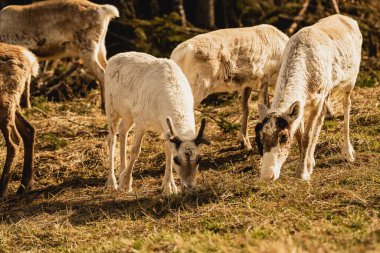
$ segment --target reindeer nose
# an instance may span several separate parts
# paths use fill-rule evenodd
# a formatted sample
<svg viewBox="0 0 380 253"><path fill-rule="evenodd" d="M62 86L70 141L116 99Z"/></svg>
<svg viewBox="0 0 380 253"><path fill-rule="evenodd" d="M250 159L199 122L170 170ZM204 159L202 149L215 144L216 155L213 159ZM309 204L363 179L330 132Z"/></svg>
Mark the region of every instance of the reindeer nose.
<svg viewBox="0 0 380 253"><path fill-rule="evenodd" d="M275 177L273 172L271 172L271 174L263 176L262 174L261 178L263 179L264 179L264 180L269 182L270 181L274 181L275 179Z"/></svg>
<svg viewBox="0 0 380 253"><path fill-rule="evenodd" d="M182 184L182 188L185 190L191 190L195 189L195 183L189 183L191 182Z"/></svg>

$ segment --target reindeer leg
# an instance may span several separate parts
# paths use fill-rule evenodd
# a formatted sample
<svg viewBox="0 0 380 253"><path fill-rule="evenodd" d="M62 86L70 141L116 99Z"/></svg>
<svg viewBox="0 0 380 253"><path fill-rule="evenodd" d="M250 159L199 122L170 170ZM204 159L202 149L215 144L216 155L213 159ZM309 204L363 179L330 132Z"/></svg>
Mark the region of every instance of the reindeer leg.
<svg viewBox="0 0 380 253"><path fill-rule="evenodd" d="M25 84L25 88L23 93L22 96L21 105L26 108L30 109L31 108L30 95L30 91L31 77L29 77Z"/></svg>
<svg viewBox="0 0 380 253"><path fill-rule="evenodd" d="M310 165L309 169L310 175L312 174L314 166L315 166L315 150L319 137L321 129L323 125L324 119L327 111L327 107L326 102L327 101L323 102L322 110L319 116L318 117L315 127L313 135L313 139L312 141L310 150L308 155L310 163Z"/></svg>
<svg viewBox="0 0 380 253"><path fill-rule="evenodd" d="M2 134L4 136L7 148L7 153L6 160L4 164L3 171L0 180L0 199L6 198L7 193L7 189L10 179L10 172L12 168L14 160L17 154L20 142L20 137L17 131L14 120L2 119L7 123L0 126Z"/></svg>
<svg viewBox="0 0 380 253"><path fill-rule="evenodd" d="M108 179L106 183L106 187L111 187L115 190L117 190L117 181L115 176L114 161L115 157L116 139L116 129L118 125L120 120L118 116L110 114L108 115L107 113L107 118L109 131L107 140L108 144L109 152L109 172Z"/></svg>
<svg viewBox="0 0 380 253"><path fill-rule="evenodd" d="M343 103L344 113L344 140L343 145L341 149L341 151L343 155L347 161L352 162L355 160L354 155L354 150L350 141L349 132L350 113L351 105L351 100L350 96L354 86L355 82L353 82L353 84L346 89L344 93Z"/></svg>
<svg viewBox="0 0 380 253"><path fill-rule="evenodd" d="M329 120L334 119L334 110L332 108L330 95L331 96L330 94L326 99L326 110L327 112L325 117Z"/></svg>
<svg viewBox="0 0 380 253"><path fill-rule="evenodd" d="M302 144L302 137L304 133L304 128L303 119L302 122L300 124L299 128L296 130L295 135L298 145L299 148L300 160L302 159L301 155L303 151Z"/></svg>
<svg viewBox="0 0 380 253"><path fill-rule="evenodd" d="M21 184L16 194L22 194L27 192L31 190L33 186L33 170L34 150L35 138L36 134L35 133L35 129L23 116L18 109L16 112L16 125L17 129L20 134L24 144L24 159L23 172L22 177Z"/></svg>
<svg viewBox="0 0 380 253"><path fill-rule="evenodd" d="M92 43L86 48L82 48L80 55L84 62L84 66L90 70L96 77L99 82L101 98L101 108L103 113L105 113L105 99L104 80L105 70L104 68L99 61L99 52L101 51L98 44L94 43Z"/></svg>
<svg viewBox="0 0 380 253"><path fill-rule="evenodd" d="M302 137L302 148L300 164L297 172L299 177L305 180L309 180L311 176L312 170L314 165L310 163L312 163L309 158L310 151L315 137L314 135L317 121L322 111L324 99L316 99L316 101L313 101L312 109L307 119L305 131Z"/></svg>
<svg viewBox="0 0 380 253"><path fill-rule="evenodd" d="M143 138L145 131L141 126L136 126L136 131L134 139L134 143L133 143L130 156L130 160L127 166L127 169L123 171L120 175L120 181L119 190L124 190L128 192L132 192L132 181L133 181L132 177L133 167L136 160L138 158L141 151L141 146Z"/></svg>
<svg viewBox="0 0 380 253"><path fill-rule="evenodd" d="M133 120L129 119L123 119L119 127L119 131L120 149L120 169L118 175L119 179L121 174L127 167L126 168L127 163L126 154L127 151L126 146L129 132L133 124Z"/></svg>
<svg viewBox="0 0 380 253"><path fill-rule="evenodd" d="M250 87L246 87L243 91L242 96L242 104L243 114L241 122L241 128L239 136L240 144L240 145L242 149L251 150L252 148L248 135L248 125L249 107L250 97L252 89Z"/></svg>
<svg viewBox="0 0 380 253"><path fill-rule="evenodd" d="M270 106L269 101L269 93L268 95L269 81L270 80L268 77L268 79L261 83L260 86L260 95L261 103L265 104L268 108Z"/></svg>
<svg viewBox="0 0 380 253"><path fill-rule="evenodd" d="M170 145L172 144L166 143L165 151L166 157L166 164L164 178L163 177L162 185L163 191L165 195L176 194L178 193L178 191L174 181L172 169L172 161L173 157L172 155Z"/></svg>
<svg viewBox="0 0 380 253"><path fill-rule="evenodd" d="M106 49L104 45L101 45L99 50L98 53L98 60L101 66L105 69L107 64L106 51Z"/></svg>

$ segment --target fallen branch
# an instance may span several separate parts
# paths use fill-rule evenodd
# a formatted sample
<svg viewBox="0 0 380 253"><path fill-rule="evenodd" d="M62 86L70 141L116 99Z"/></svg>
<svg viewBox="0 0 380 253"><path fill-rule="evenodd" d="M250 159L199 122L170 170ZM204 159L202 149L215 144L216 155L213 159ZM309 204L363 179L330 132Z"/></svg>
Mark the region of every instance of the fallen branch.
<svg viewBox="0 0 380 253"><path fill-rule="evenodd" d="M71 75L80 65L78 62L75 62L68 71L65 72L61 75L55 78L48 83L47 86L50 87L47 93L51 93L54 89L58 88L61 84L59 83Z"/></svg>
<svg viewBox="0 0 380 253"><path fill-rule="evenodd" d="M337 0L332 0L334 8L337 14L340 14L340 12Z"/></svg>
<svg viewBox="0 0 380 253"><path fill-rule="evenodd" d="M63 86L64 84L63 80L72 75L77 69L81 64L79 62L75 62L70 68L70 69L58 76L53 77L55 76L47 77L43 82L44 84L38 89L32 92L32 96L37 96L49 94Z"/></svg>
<svg viewBox="0 0 380 253"><path fill-rule="evenodd" d="M100 131L106 130L105 129L92 125L90 125L86 124L73 121L74 120L67 119L68 122L81 126L88 127L86 128L90 128Z"/></svg>

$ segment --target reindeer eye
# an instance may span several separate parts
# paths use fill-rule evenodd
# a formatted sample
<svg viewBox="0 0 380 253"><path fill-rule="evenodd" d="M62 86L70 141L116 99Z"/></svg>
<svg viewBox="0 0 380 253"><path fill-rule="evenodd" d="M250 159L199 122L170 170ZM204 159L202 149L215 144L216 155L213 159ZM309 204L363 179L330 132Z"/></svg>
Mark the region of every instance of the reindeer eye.
<svg viewBox="0 0 380 253"><path fill-rule="evenodd" d="M285 134L281 134L279 138L279 142L282 144L286 143L288 139L287 135Z"/></svg>
<svg viewBox="0 0 380 253"><path fill-rule="evenodd" d="M202 158L199 154L196 158L196 164L199 164L201 162Z"/></svg>
<svg viewBox="0 0 380 253"><path fill-rule="evenodd" d="M178 156L174 156L173 159L174 163L178 165L179 167L181 164L180 160Z"/></svg>

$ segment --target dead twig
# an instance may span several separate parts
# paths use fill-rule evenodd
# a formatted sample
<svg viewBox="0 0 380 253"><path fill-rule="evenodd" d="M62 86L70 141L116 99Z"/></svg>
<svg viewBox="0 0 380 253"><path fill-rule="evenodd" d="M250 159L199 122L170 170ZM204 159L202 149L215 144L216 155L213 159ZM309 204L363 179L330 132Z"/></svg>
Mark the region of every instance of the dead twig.
<svg viewBox="0 0 380 253"><path fill-rule="evenodd" d="M333 5L335 10L337 14L340 14L340 12L337 0L332 0Z"/></svg>
<svg viewBox="0 0 380 253"><path fill-rule="evenodd" d="M296 31L300 22L304 19L305 15L306 12L310 2L310 0L305 0L303 4L302 8L295 19L294 20L292 24L288 30L288 34L291 35Z"/></svg>
<svg viewBox="0 0 380 253"><path fill-rule="evenodd" d="M69 122L77 125L86 127L95 129L96 130L101 131L105 129L92 125L90 125L76 122L72 120L68 119L67 121Z"/></svg>
<svg viewBox="0 0 380 253"><path fill-rule="evenodd" d="M48 91L47 90L47 94L51 93L54 90L58 88L62 85L62 81L71 75L80 65L80 63L79 62L75 62L71 67L70 69L65 72L61 75L55 78L48 83L48 87L50 87Z"/></svg>

